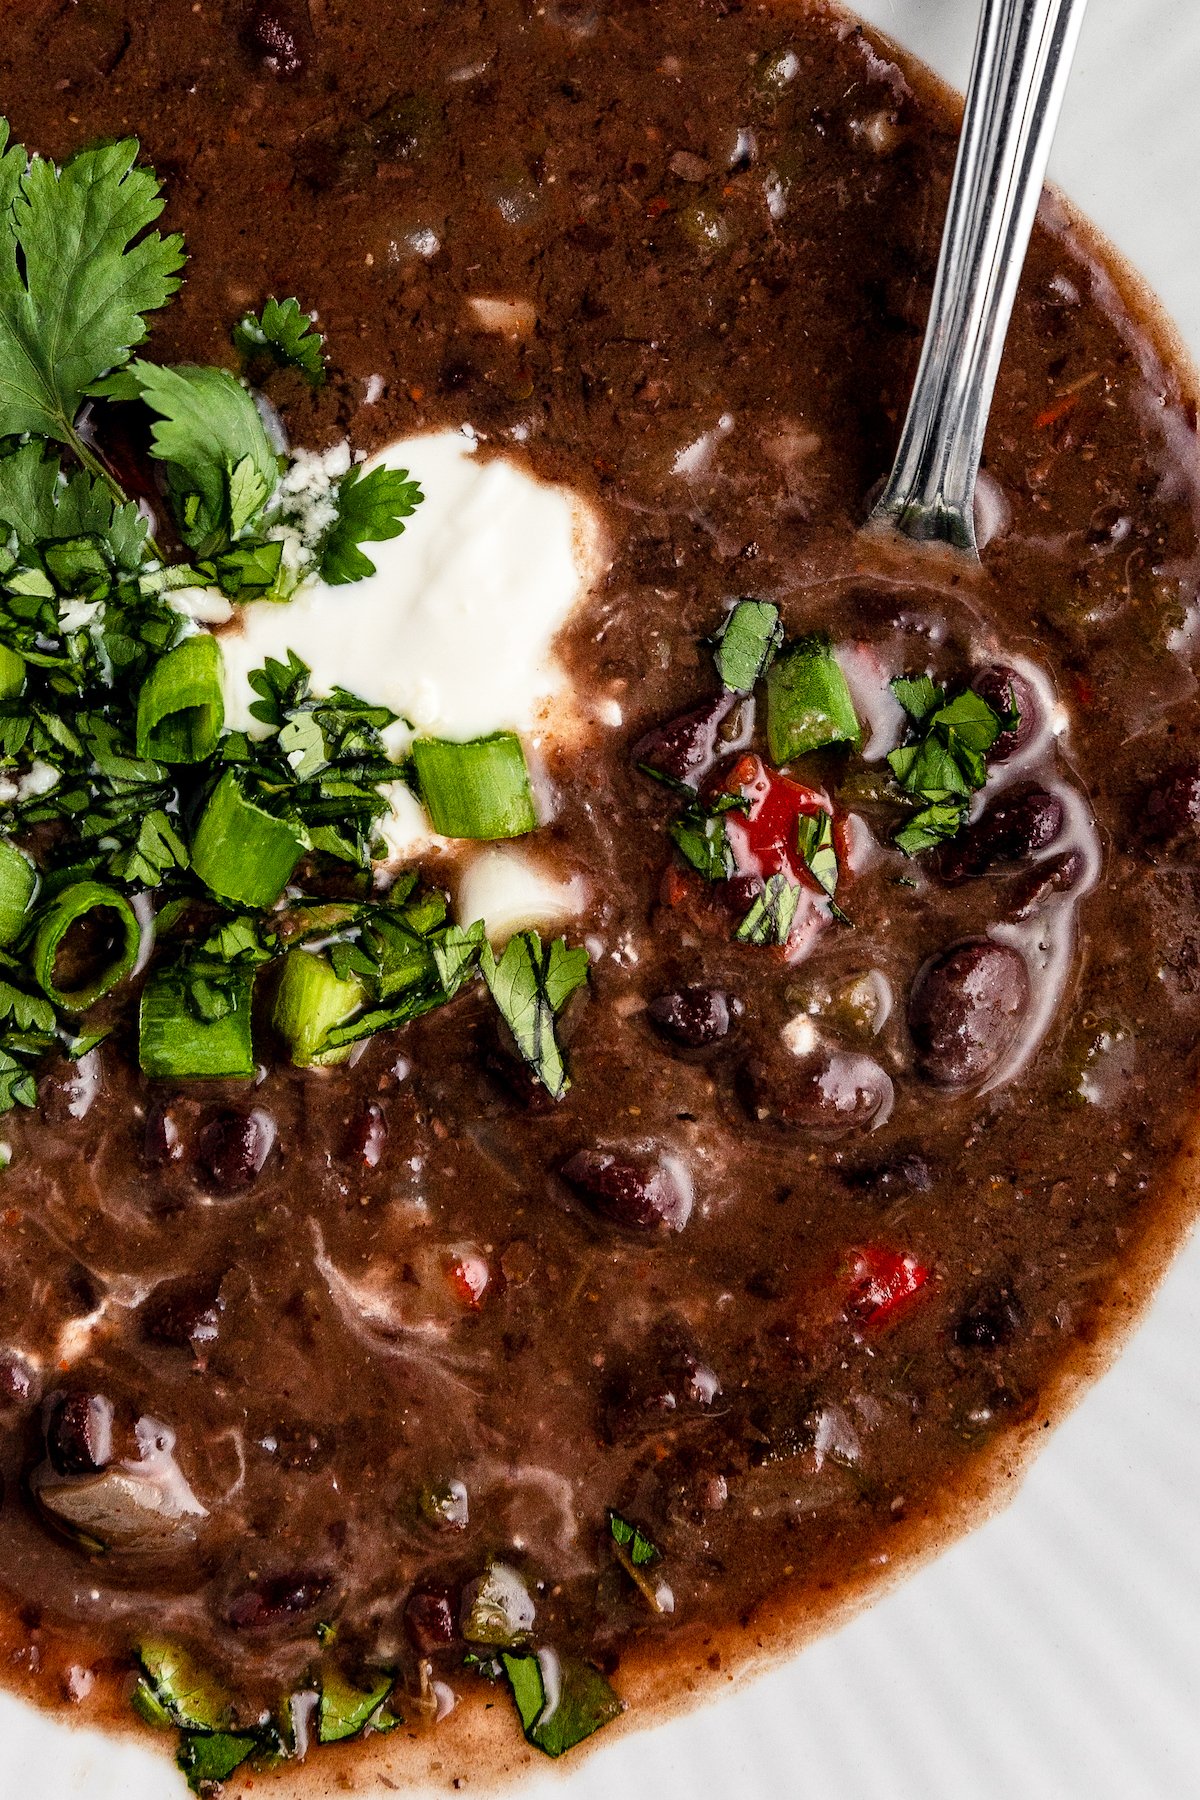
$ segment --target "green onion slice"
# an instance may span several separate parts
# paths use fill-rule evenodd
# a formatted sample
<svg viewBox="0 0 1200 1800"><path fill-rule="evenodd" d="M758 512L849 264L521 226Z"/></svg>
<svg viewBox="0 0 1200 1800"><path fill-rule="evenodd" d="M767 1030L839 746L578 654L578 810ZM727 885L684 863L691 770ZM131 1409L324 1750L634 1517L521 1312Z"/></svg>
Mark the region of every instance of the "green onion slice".
<svg viewBox="0 0 1200 1800"><path fill-rule="evenodd" d="M255 1073L251 1023L252 971L235 972L230 990L231 1004L219 1017L203 1021L189 1005L186 976L177 964L156 969L143 988L139 1020L139 1063L144 1072L153 1077L177 1079L190 1078L250 1077Z"/></svg>
<svg viewBox="0 0 1200 1800"><path fill-rule="evenodd" d="M345 1061L353 1047L349 1044L330 1049L324 1047L328 1032L345 1023L361 1008L367 997L365 988L355 976L339 978L326 956L295 948L285 955L272 1021L289 1048L292 1062L298 1066L327 1065Z"/></svg>
<svg viewBox="0 0 1200 1800"><path fill-rule="evenodd" d="M307 842L302 826L269 813L248 797L235 771L226 772L211 796L198 825L192 847L192 868L216 896L253 908L266 908L272 906L288 881Z"/></svg>
<svg viewBox="0 0 1200 1800"><path fill-rule="evenodd" d="M499 732L465 742L426 738L414 741L411 752L424 804L436 832L449 838L493 840L517 837L537 829L538 819L521 740L512 732Z"/></svg>
<svg viewBox="0 0 1200 1800"><path fill-rule="evenodd" d="M217 639L209 633L197 633L156 661L138 696L136 739L138 755L170 764L189 764L204 761L216 747L225 720L221 681L222 655Z"/></svg>
<svg viewBox="0 0 1200 1800"><path fill-rule="evenodd" d="M33 941L32 958L35 978L51 1002L69 1012L83 1012L131 972L137 960L142 930L128 902L118 891L88 879L67 887L50 902L41 919ZM65 990L57 986L56 967L61 947L72 928L89 915L109 914L112 942L108 960L94 977L79 987Z"/></svg>
<svg viewBox="0 0 1200 1800"><path fill-rule="evenodd" d="M767 672L767 734L770 759L779 767L802 755L837 743L861 744L861 730L846 679L827 641L815 636L803 639L783 650Z"/></svg>
<svg viewBox="0 0 1200 1800"><path fill-rule="evenodd" d="M39 884L38 874L30 860L9 840L0 840L0 946L8 946L19 936L24 927L30 905Z"/></svg>

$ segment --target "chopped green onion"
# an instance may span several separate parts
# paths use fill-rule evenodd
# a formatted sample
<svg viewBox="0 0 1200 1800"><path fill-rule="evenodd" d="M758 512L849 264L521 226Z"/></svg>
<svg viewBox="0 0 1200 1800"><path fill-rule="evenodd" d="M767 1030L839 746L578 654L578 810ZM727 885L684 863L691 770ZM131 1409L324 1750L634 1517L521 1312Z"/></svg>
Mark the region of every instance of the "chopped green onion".
<svg viewBox="0 0 1200 1800"><path fill-rule="evenodd" d="M31 901L38 886L39 877L32 863L10 840L0 840L0 946L10 945L23 929Z"/></svg>
<svg viewBox="0 0 1200 1800"><path fill-rule="evenodd" d="M46 908L33 941L32 958L35 978L52 1003L70 1012L83 1012L129 974L137 960L142 930L127 900L117 891L94 881L81 881L64 889ZM56 983L56 964L62 944L73 926L94 913L111 914L115 922L110 959L91 980L74 989L63 990Z"/></svg>
<svg viewBox="0 0 1200 1800"><path fill-rule="evenodd" d="M217 1018L201 1020L188 1001L188 985L182 968L176 964L157 969L147 982L141 997L139 1029L139 1062L144 1073L159 1078L248 1077L255 1072L251 1024L252 971L229 971L232 984L231 1005Z"/></svg>
<svg viewBox="0 0 1200 1800"><path fill-rule="evenodd" d="M272 1021L290 1050L292 1062L297 1066L326 1065L345 1061L351 1050L350 1044L331 1049L323 1048L329 1031L347 1022L361 1008L367 997L365 988L354 975L341 979L325 956L295 948L285 955Z"/></svg>
<svg viewBox="0 0 1200 1800"><path fill-rule="evenodd" d="M225 719L221 683L222 655L217 639L209 633L197 633L156 661L138 696L136 739L138 755L170 764L188 764L204 761L217 745Z"/></svg>
<svg viewBox="0 0 1200 1800"><path fill-rule="evenodd" d="M747 599L738 601L726 618L714 645L714 659L719 677L726 689L739 693L749 693L772 661L782 641L778 607L769 602Z"/></svg>
<svg viewBox="0 0 1200 1800"><path fill-rule="evenodd" d="M0 644L0 700L15 698L22 692L26 675L26 665L24 659L16 652L7 646Z"/></svg>
<svg viewBox="0 0 1200 1800"><path fill-rule="evenodd" d="M808 637L787 648L774 662L767 673L767 735L771 761L781 766L811 751L843 742L858 748L861 742L861 730L846 679L827 642L819 637Z"/></svg>
<svg viewBox="0 0 1200 1800"><path fill-rule="evenodd" d="M290 877L307 842L301 826L267 812L247 796L235 771L226 772L211 796L198 825L192 847L192 868L215 895L250 907L265 908L272 906Z"/></svg>
<svg viewBox="0 0 1200 1800"><path fill-rule="evenodd" d="M491 840L516 837L537 829L538 820L521 741L513 732L499 732L463 743L431 738L415 740L411 751L424 804L435 830L446 837Z"/></svg>

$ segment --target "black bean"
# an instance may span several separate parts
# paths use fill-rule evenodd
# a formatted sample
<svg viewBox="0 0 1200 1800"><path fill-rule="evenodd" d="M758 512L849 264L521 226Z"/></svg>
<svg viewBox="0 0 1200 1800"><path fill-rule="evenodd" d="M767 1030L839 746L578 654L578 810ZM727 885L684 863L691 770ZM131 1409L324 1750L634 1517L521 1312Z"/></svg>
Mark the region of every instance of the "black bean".
<svg viewBox="0 0 1200 1800"><path fill-rule="evenodd" d="M1023 1311L1009 1283L1002 1283L980 1289L970 1298L956 1324L954 1333L955 1341L960 1347L989 1350L1001 1347L1011 1341L1023 1318Z"/></svg>
<svg viewBox="0 0 1200 1800"><path fill-rule="evenodd" d="M683 1048L698 1049L710 1046L726 1036L730 1026L730 1006L725 992L698 986L694 986L656 996L648 1003L647 1012L661 1033Z"/></svg>
<svg viewBox="0 0 1200 1800"><path fill-rule="evenodd" d="M696 787L713 766L725 747L720 740L720 728L740 701L737 695L722 693L689 712L653 729L636 743L633 750L634 761L673 781Z"/></svg>
<svg viewBox="0 0 1200 1800"><path fill-rule="evenodd" d="M757 1122L787 1130L810 1131L833 1137L867 1127L891 1109L893 1085L885 1071L871 1058L850 1053L821 1051L801 1056L791 1055L782 1045L749 1058L738 1074L738 1089L747 1111Z"/></svg>
<svg viewBox="0 0 1200 1800"><path fill-rule="evenodd" d="M1064 805L1058 796L1038 787L1000 795L979 817L941 850L939 871L943 880L951 884L986 874L993 869L1025 860L1051 845L1063 828Z"/></svg>
<svg viewBox="0 0 1200 1800"><path fill-rule="evenodd" d="M659 1321L640 1354L617 1366L608 1377L600 1396L604 1435L611 1441L625 1441L662 1428L665 1419L706 1415L722 1392L720 1380L686 1327L670 1315Z"/></svg>
<svg viewBox="0 0 1200 1800"><path fill-rule="evenodd" d="M1002 730L987 753L987 761L1000 764L1008 760L1028 743L1038 723L1038 704L1030 683L1016 671L999 665L992 665L978 672L972 680L972 688L1002 719L1016 710L1019 716L1015 728Z"/></svg>
<svg viewBox="0 0 1200 1800"><path fill-rule="evenodd" d="M76 1392L52 1396L47 1405L45 1434L47 1455L56 1472L63 1476L95 1474L105 1468L112 1458L114 1410L111 1402L104 1395Z"/></svg>
<svg viewBox="0 0 1200 1800"><path fill-rule="evenodd" d="M248 49L270 73L283 78L295 77L305 69L312 37L312 29L307 0L256 0L246 20L243 36Z"/></svg>
<svg viewBox="0 0 1200 1800"><path fill-rule="evenodd" d="M11 1350L0 1351L0 1411L11 1412L31 1404L37 1398L38 1380L34 1367L19 1352Z"/></svg>
<svg viewBox="0 0 1200 1800"><path fill-rule="evenodd" d="M1085 861L1081 852L1073 850L1040 861L1016 885L1005 908L1005 917L1019 923L1033 917L1054 894L1071 891L1084 873Z"/></svg>
<svg viewBox="0 0 1200 1800"><path fill-rule="evenodd" d="M909 1028L917 1051L917 1067L926 1081L950 1090L963 1090L979 1084L993 1072L1012 1045L1026 1013L1030 998L1029 976L1023 956L1013 948L983 939L966 941L936 956L922 968L912 989L908 1009Z"/></svg>
<svg viewBox="0 0 1200 1800"><path fill-rule="evenodd" d="M843 1179L852 1188L877 1194L888 1201L900 1194L911 1192L925 1193L931 1190L933 1183L933 1173L929 1161L922 1153L914 1151L901 1151L886 1159L842 1171Z"/></svg>
<svg viewBox="0 0 1200 1800"><path fill-rule="evenodd" d="M232 1194L247 1188L259 1174L267 1159L275 1139L275 1124L270 1115L259 1107L249 1111L223 1111L206 1123L198 1134L196 1155L200 1168L220 1194Z"/></svg>
<svg viewBox="0 0 1200 1800"><path fill-rule="evenodd" d="M137 1315L141 1334L149 1342L195 1354L213 1342L218 1336L221 1320L220 1277L188 1277L160 1284L140 1307Z"/></svg>
<svg viewBox="0 0 1200 1800"><path fill-rule="evenodd" d="M572 1156L561 1168L564 1179L594 1212L618 1225L637 1230L658 1229L678 1232L687 1224L693 1199L685 1181L665 1161L640 1153L620 1153L599 1149L585 1149Z"/></svg>
<svg viewBox="0 0 1200 1800"><path fill-rule="evenodd" d="M454 1598L447 1588L416 1589L409 1597L404 1610L404 1623L407 1634L419 1654L427 1656L452 1644L457 1636L457 1619Z"/></svg>
<svg viewBox="0 0 1200 1800"><path fill-rule="evenodd" d="M347 1134L346 1153L349 1159L369 1169L377 1167L382 1157L388 1133L386 1116L378 1102L370 1101L363 1105L351 1120Z"/></svg>
<svg viewBox="0 0 1200 1800"><path fill-rule="evenodd" d="M253 1577L229 1599L224 1610L224 1618L233 1628L255 1630L285 1626L311 1615L320 1604L331 1584L331 1578L324 1573L302 1570Z"/></svg>

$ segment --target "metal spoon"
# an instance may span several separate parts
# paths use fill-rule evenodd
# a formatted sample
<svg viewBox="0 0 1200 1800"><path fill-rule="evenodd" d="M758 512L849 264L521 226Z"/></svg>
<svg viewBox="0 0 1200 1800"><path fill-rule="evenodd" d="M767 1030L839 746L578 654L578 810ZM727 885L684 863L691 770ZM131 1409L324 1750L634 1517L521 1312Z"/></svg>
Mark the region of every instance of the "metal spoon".
<svg viewBox="0 0 1200 1800"><path fill-rule="evenodd" d="M946 542L978 558L974 518L974 497L984 436L1005 339L1041 193L1051 145L1087 0L983 0L966 108L923 351L895 464L870 519L917 540Z"/></svg>

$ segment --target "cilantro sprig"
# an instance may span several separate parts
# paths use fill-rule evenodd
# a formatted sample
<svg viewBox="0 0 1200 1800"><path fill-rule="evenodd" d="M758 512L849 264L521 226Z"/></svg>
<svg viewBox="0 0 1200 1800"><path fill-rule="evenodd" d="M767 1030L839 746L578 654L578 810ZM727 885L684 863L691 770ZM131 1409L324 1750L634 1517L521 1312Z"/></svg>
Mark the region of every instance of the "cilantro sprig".
<svg viewBox="0 0 1200 1800"><path fill-rule="evenodd" d="M1003 730L1016 728L1016 717L1001 718L982 697L967 688L952 698L926 674L914 679L900 678L892 682L892 689L911 722L910 741L888 754L888 762L898 786L920 803L920 809L895 833L893 841L907 856L915 856L956 836L966 823L971 798L987 781L986 754Z"/></svg>

